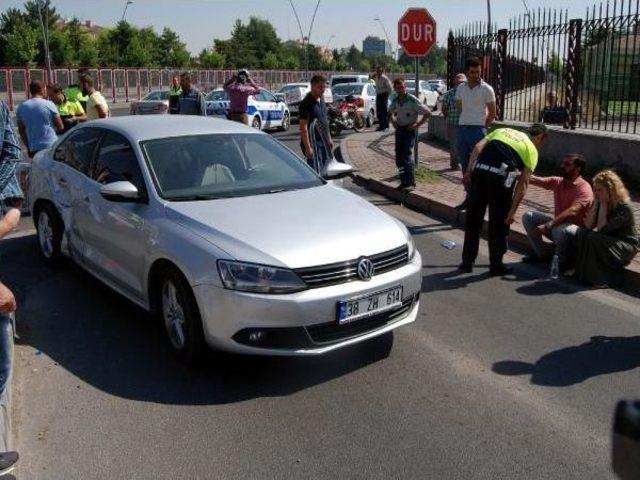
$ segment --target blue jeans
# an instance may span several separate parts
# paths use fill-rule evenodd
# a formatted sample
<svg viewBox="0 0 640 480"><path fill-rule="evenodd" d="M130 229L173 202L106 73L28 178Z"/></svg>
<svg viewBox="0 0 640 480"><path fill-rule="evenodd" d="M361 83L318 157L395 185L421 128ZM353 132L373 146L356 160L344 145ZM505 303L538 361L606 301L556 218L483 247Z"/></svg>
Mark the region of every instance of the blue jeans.
<svg viewBox="0 0 640 480"><path fill-rule="evenodd" d="M415 139L415 131L399 125L395 132L395 146L396 164L400 173L401 184L406 186L415 184L413 152L413 148Z"/></svg>
<svg viewBox="0 0 640 480"><path fill-rule="evenodd" d="M305 149L304 151L304 146L301 145L301 150L302 148L303 155L307 162L310 167L315 169L314 164L316 160L317 160L318 168L321 170L317 173L322 173L322 171L327 162L328 158L328 154L326 149L323 143L319 139L317 142L317 150L319 155L318 159L311 159L306 158Z"/></svg>
<svg viewBox="0 0 640 480"><path fill-rule="evenodd" d="M469 126L459 125L457 129L457 137L458 157L464 174L468 166L471 153L476 144L487 135L487 128L480 126Z"/></svg>

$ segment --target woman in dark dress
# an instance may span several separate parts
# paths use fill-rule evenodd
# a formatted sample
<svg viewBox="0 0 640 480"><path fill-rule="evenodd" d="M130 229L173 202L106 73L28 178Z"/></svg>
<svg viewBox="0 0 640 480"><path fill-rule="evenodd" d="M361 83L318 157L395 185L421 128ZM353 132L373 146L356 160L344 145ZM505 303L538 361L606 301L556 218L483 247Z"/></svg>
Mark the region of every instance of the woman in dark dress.
<svg viewBox="0 0 640 480"><path fill-rule="evenodd" d="M603 288L619 285L623 281L624 268L628 265L639 250L639 241L628 191L617 174L610 170L597 173L593 180L595 199L585 222L585 228L581 228L576 234L576 264L575 277L580 282Z"/></svg>

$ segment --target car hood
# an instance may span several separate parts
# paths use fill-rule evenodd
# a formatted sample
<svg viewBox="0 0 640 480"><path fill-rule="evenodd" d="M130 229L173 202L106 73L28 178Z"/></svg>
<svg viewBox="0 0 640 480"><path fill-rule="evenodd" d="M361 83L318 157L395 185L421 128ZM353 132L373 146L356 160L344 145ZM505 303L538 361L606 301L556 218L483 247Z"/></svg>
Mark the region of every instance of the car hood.
<svg viewBox="0 0 640 480"><path fill-rule="evenodd" d="M408 233L404 225L361 198L341 188L328 184L324 186L294 191L238 198L188 202L168 202L167 207L167 216L226 252L234 259L249 262L296 268L335 263L384 252L406 244L408 240Z"/></svg>

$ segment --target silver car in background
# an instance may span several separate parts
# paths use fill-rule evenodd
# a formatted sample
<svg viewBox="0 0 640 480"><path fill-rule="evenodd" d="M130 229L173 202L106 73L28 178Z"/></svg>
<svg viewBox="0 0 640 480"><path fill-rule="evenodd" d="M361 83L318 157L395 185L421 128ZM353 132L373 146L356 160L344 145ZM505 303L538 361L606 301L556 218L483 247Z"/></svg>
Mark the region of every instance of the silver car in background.
<svg viewBox="0 0 640 480"><path fill-rule="evenodd" d="M148 93L140 101L132 101L130 104L130 115L147 115L164 114L168 113L169 107L169 90L157 90Z"/></svg>
<svg viewBox="0 0 640 480"><path fill-rule="evenodd" d="M238 353L277 355L317 355L391 331L416 319L422 282L422 261L405 226L363 199L317 176L301 159L270 136L234 122L188 115L177 122L169 116L111 118L82 124L60 138L51 148L36 154L31 175L31 203L39 250L46 263L54 266L66 255L106 284L161 319L174 352L187 362L200 358L206 347Z"/></svg>
<svg viewBox="0 0 640 480"><path fill-rule="evenodd" d="M289 109L292 119L297 119L299 115L299 104L311 90L311 86L309 82L302 82L298 83L293 83L285 85L273 94L286 103ZM327 104L333 104L333 96L330 88L326 88L323 97L324 102Z"/></svg>
<svg viewBox="0 0 640 480"><path fill-rule="evenodd" d="M436 110L438 107L438 102L440 95L428 82L429 81L421 80L419 82L419 89L418 99L432 110ZM405 83L408 92L415 95L415 80L406 80Z"/></svg>
<svg viewBox="0 0 640 480"><path fill-rule="evenodd" d="M374 84L370 83L342 83L332 87L334 103L337 104L350 95L357 99L361 99L361 106L357 109L365 119L366 127L372 127L376 121L376 88Z"/></svg>

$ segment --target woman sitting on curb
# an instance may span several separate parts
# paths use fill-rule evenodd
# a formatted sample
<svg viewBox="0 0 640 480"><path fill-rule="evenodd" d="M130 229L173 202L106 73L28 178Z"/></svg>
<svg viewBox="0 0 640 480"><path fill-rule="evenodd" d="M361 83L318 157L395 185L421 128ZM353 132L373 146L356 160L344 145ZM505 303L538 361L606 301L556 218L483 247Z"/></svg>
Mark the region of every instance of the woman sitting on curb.
<svg viewBox="0 0 640 480"><path fill-rule="evenodd" d="M614 287L623 282L624 269L638 252L640 244L631 207L629 194L619 176L611 170L606 170L597 174L593 179L595 199L585 221L585 227L578 230L574 237L576 257L575 279L581 282L601 288Z"/></svg>

